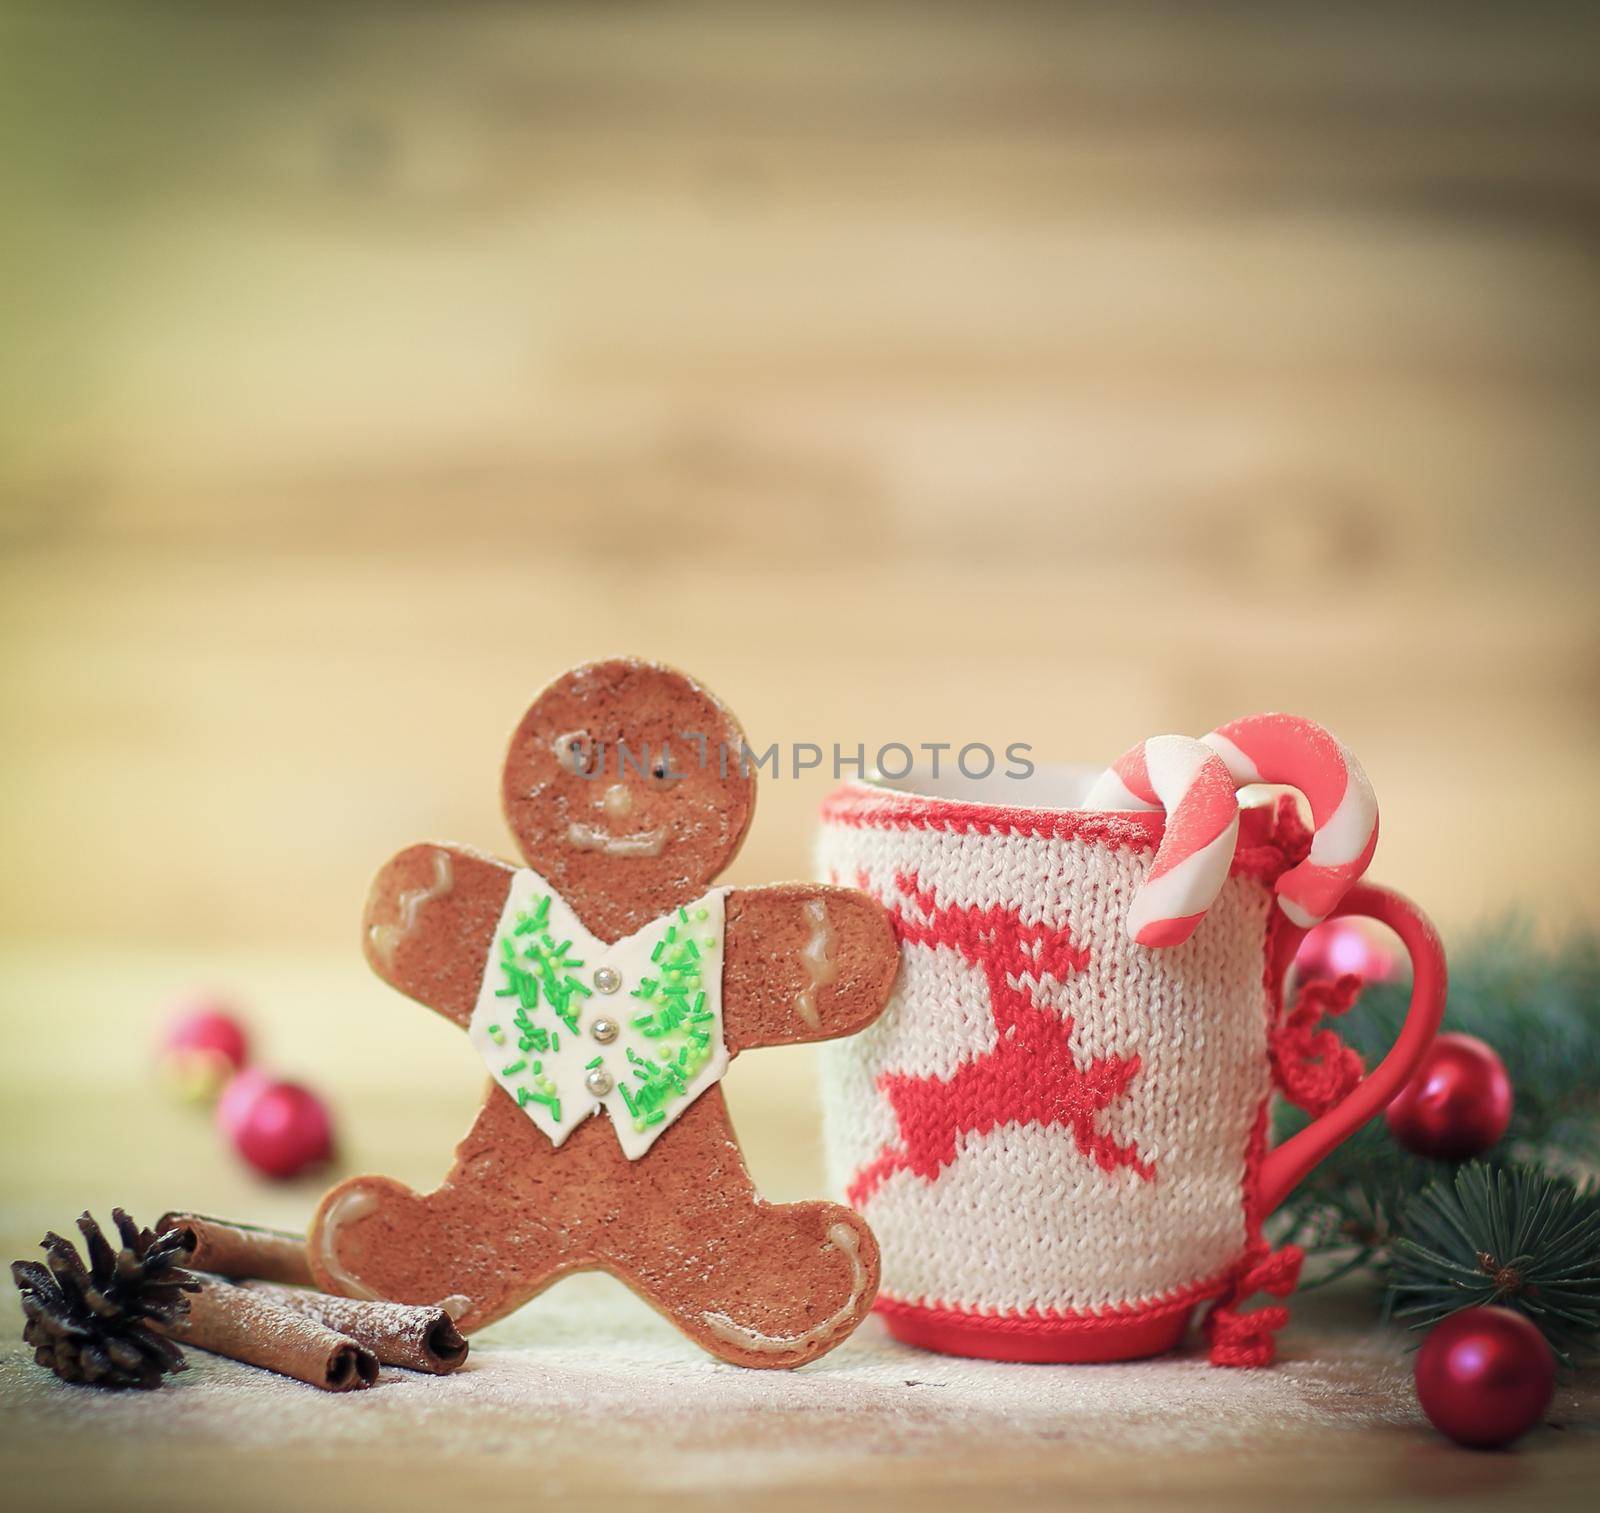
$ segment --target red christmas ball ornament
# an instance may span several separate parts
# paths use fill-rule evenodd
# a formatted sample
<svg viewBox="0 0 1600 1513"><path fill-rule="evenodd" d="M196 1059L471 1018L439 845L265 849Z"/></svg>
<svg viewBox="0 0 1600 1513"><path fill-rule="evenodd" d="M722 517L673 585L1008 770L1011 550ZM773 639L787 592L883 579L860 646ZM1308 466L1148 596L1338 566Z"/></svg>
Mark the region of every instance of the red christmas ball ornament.
<svg viewBox="0 0 1600 1513"><path fill-rule="evenodd" d="M1499 1306L1472 1307L1443 1319L1428 1335L1415 1358L1414 1379L1420 1405L1435 1428L1459 1444L1475 1447L1500 1447L1513 1442L1541 1419L1553 1396L1556 1364L1550 1347L1536 1326L1523 1315Z"/></svg>
<svg viewBox="0 0 1600 1513"><path fill-rule="evenodd" d="M1417 1073L1387 1107L1384 1119L1396 1140L1412 1153L1437 1160L1462 1160L1481 1154L1500 1141L1509 1125L1514 1101L1511 1081L1498 1054L1480 1038L1452 1032L1438 1037L1425 1055Z"/></svg>
<svg viewBox="0 0 1600 1513"><path fill-rule="evenodd" d="M257 1071L246 1071L232 1081L218 1106L218 1123L242 1158L261 1175L283 1181L330 1160L333 1148L332 1125L326 1106L318 1096L300 1084L278 1080Z"/></svg>
<svg viewBox="0 0 1600 1513"><path fill-rule="evenodd" d="M1302 940L1295 957L1295 974L1300 981L1354 974L1369 982L1389 981L1396 975L1397 961L1395 953L1380 943L1362 926L1349 920L1335 919L1313 927Z"/></svg>
<svg viewBox="0 0 1600 1513"><path fill-rule="evenodd" d="M200 999L181 1005L170 1020L160 1045L159 1062L164 1076L181 1096L194 1101L206 1101L215 1097L233 1075L246 1065L249 1053L248 1037L242 1025L228 1005L213 999Z"/></svg>

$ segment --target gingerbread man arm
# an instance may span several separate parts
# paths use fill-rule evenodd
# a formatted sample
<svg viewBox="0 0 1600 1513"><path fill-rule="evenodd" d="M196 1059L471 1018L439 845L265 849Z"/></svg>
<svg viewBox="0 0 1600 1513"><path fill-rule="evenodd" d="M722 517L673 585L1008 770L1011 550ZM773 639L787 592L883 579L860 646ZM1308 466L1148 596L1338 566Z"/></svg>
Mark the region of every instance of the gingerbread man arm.
<svg viewBox="0 0 1600 1513"><path fill-rule="evenodd" d="M513 876L513 868L497 859L459 846L423 844L407 848L390 860L374 878L363 919L363 945L369 965L385 982L465 1028L476 1004L484 967Z"/></svg>
<svg viewBox="0 0 1600 1513"><path fill-rule="evenodd" d="M887 912L868 895L848 888L816 884L787 884L731 891L726 898L723 998L724 1032L730 1053L757 1046L827 1040L856 1032L877 1018L886 1004L899 963L899 952Z"/></svg>

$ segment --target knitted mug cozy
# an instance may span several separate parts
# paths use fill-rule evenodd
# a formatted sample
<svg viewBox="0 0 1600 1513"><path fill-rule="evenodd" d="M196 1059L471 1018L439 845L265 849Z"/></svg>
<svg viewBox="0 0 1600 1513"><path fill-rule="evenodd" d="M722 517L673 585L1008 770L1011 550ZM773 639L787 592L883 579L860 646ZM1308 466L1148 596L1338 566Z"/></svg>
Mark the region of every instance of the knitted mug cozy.
<svg viewBox="0 0 1600 1513"><path fill-rule="evenodd" d="M1161 814L999 806L848 782L824 803L818 860L824 876L869 891L890 909L902 947L902 968L887 1012L861 1035L825 1048L824 1109L831 1177L873 1226L883 1252L879 1310L897 1337L936 1350L1014 1360L1089 1361L1150 1356L1178 1345L1197 1304L1212 1303L1205 1331L1216 1364L1267 1365L1285 1308L1240 1309L1254 1292L1288 1295L1299 1276L1299 1251L1269 1248L1261 1222L1305 1171L1398 1091L1431 1039L1443 1006L1443 962L1430 926L1408 903L1375 887L1357 888L1339 911L1379 917L1402 935L1417 968L1412 1014L1400 1043L1372 1077L1319 1019L1349 1005L1355 984L1334 995L1322 983L1286 1011L1283 985L1302 933L1273 902L1273 880L1305 857L1311 840L1290 799L1244 811L1232 872L1199 929L1184 944L1159 950L1129 940L1127 913L1163 833ZM1274 1086L1323 1117L1285 1146L1268 1151L1268 1102Z"/></svg>

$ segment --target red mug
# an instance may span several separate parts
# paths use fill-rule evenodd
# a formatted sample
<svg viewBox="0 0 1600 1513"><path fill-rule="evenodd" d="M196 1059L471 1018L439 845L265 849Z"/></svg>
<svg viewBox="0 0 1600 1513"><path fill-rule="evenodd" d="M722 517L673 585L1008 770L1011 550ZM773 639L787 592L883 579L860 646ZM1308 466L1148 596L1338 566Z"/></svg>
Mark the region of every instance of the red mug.
<svg viewBox="0 0 1600 1513"><path fill-rule="evenodd" d="M832 1177L872 1225L883 1253L879 1311L896 1337L935 1351L1016 1361L1084 1362L1149 1357L1179 1344L1197 1307L1208 1302L1212 1358L1223 1364L1264 1364L1284 1309L1240 1310L1251 1293L1293 1289L1299 1252L1270 1250L1261 1223L1319 1161L1384 1106L1410 1078L1437 1031L1446 998L1445 956L1432 925L1407 899L1372 884L1352 887L1336 912L1379 920L1403 941L1415 974L1408 1017L1392 1051L1339 1102L1281 1145L1268 1146L1268 1105L1285 1040L1285 983L1304 933L1274 904L1273 881L1305 854L1309 838L1290 801L1245 809L1231 875L1194 935L1181 945L1153 950L1128 939L1127 911L1163 834L1163 814L993 804L953 782L848 782L824 803L818 859L825 876L871 891L893 914L903 967L886 1014L863 1034L824 1047L826 1139ZM1058 802L1081 802L1093 772L1040 772Z"/></svg>

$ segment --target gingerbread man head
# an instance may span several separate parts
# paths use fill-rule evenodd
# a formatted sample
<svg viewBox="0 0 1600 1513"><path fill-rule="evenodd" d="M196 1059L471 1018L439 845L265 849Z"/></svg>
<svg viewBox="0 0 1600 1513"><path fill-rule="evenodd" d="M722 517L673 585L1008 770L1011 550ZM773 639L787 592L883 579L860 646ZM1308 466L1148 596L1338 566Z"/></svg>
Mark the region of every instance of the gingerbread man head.
<svg viewBox="0 0 1600 1513"><path fill-rule="evenodd" d="M753 815L756 779L743 760L743 732L735 718L716 697L676 670L649 662L619 658L585 664L561 676L536 698L513 733L503 772L502 799L509 826L528 865L556 886L596 935L614 938L704 892L737 853Z"/></svg>
<svg viewBox="0 0 1600 1513"><path fill-rule="evenodd" d="M754 1191L729 1122L719 1080L730 1059L753 1046L831 1039L860 1029L883 1010L899 961L886 911L856 890L803 883L730 890L714 879L736 852L753 814L754 786L737 720L693 679L653 663L618 658L579 667L553 683L526 712L513 737L501 783L506 814L527 866L519 869L468 848L428 843L400 851L375 878L364 922L368 961L387 982L463 1027L492 1078L484 1106L441 1187L423 1196L385 1177L354 1177L325 1195L308 1236L312 1272L327 1291L449 1305L465 1332L495 1320L570 1271L601 1268L624 1280L702 1346L727 1360L757 1366L796 1366L840 1344L874 1303L878 1247L861 1217L833 1203L766 1204Z"/></svg>

